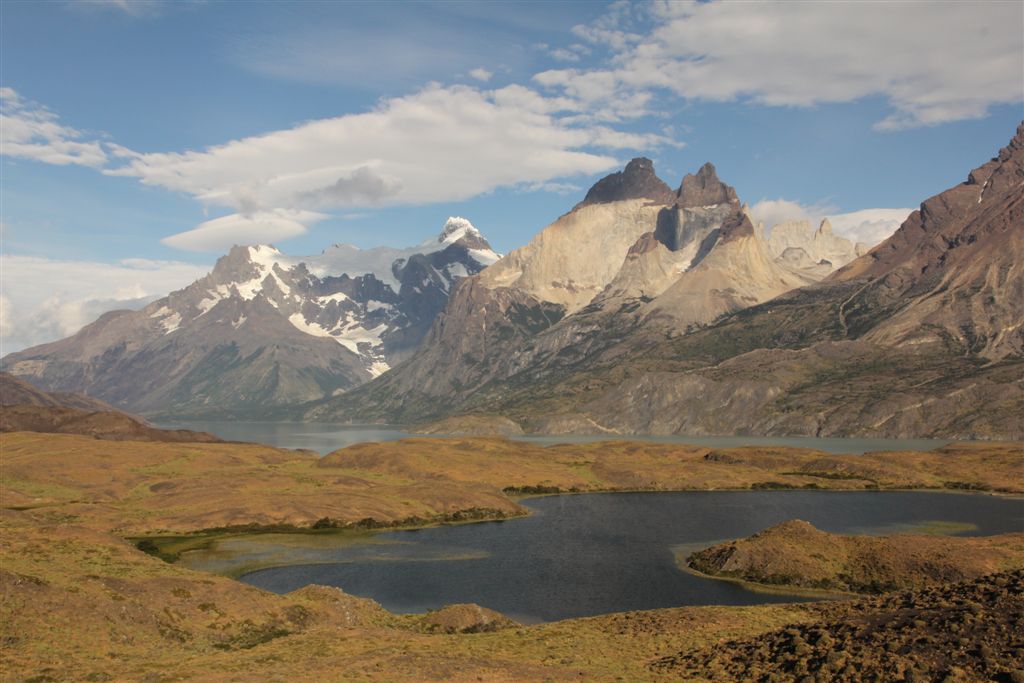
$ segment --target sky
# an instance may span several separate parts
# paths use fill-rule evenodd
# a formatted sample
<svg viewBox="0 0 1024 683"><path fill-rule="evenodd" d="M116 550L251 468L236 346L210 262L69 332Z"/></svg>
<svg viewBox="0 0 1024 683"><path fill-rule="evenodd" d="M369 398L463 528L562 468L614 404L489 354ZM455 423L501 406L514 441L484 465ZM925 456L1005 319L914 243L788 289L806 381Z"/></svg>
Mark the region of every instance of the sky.
<svg viewBox="0 0 1024 683"><path fill-rule="evenodd" d="M1024 2L349 2L174 2L118 0L27 2L0 2L0 344L2 353L67 336L107 309L142 305L199 277L234 243L272 243L290 254L315 254L331 244L410 246L433 236L451 214L469 218L501 253L518 247L580 200L592 183L638 156L648 156L670 186L709 160L767 226L784 219L834 217L836 231L871 243L883 238L920 201L956 183L1005 145L1024 116Z"/></svg>

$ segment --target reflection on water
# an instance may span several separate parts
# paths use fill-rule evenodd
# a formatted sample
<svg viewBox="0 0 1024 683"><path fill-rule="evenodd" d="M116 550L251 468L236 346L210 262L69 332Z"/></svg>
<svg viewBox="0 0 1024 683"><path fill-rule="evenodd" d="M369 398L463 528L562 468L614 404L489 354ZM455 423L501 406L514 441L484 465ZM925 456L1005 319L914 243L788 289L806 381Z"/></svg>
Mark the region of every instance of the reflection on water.
<svg viewBox="0 0 1024 683"><path fill-rule="evenodd" d="M257 442L285 448L305 448L324 454L352 444L373 441L392 441L416 435L386 426L357 426L329 423L214 421L163 422L157 426L210 432L228 440ZM789 446L818 449L826 452L860 454L871 451L892 450L928 450L947 444L949 440L913 439L784 437L724 436L709 437L683 436L656 436L634 435L610 437L606 435L555 435L517 437L521 441L543 445L562 443L585 443L618 439L641 440L659 443L680 443L719 448L753 445L768 446Z"/></svg>
<svg viewBox="0 0 1024 683"><path fill-rule="evenodd" d="M231 536L215 540L208 547L182 552L180 563L189 568L233 576L237 576L255 569L283 565L365 562L429 561L433 562L480 559L488 556L485 551L435 545L423 547L412 541L403 541L363 532L328 532L324 533L272 533Z"/></svg>
<svg viewBox="0 0 1024 683"><path fill-rule="evenodd" d="M526 519L375 534L370 548L353 544L324 547L303 546L301 536L289 541L299 547L275 549L286 562L290 551L293 565L255 571L241 577L246 582L281 594L311 583L338 586L350 593L373 598L394 612L420 612L453 603L473 602L534 622L620 611L706 604L740 605L807 599L793 596L758 593L732 583L703 578L678 569L673 550L708 546L719 540L742 537L789 519L803 519L828 532L889 533L893 531L943 531L971 535L1004 533L1024 529L1024 499L962 494L885 492L770 491L594 494L537 498L525 501L535 514ZM233 561L241 566L258 558L264 541L258 541L249 555L244 538L235 540Z"/></svg>

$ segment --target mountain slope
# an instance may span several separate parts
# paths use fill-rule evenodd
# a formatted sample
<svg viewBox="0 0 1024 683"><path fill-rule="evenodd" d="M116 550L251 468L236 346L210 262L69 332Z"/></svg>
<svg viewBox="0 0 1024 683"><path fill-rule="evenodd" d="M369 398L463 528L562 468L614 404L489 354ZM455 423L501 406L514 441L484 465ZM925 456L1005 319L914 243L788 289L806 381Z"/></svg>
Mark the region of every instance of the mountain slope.
<svg viewBox="0 0 1024 683"><path fill-rule="evenodd" d="M1024 274L1020 266L1024 244L1024 123L1009 145L995 158L970 174L966 182L925 201L891 238L819 284L790 292L768 302L730 315L712 327L673 340L650 329L533 388L505 392L504 399L480 407L512 416L539 430L599 428L632 433L729 433L1024 438L1024 359L1020 350L1024 341Z"/></svg>
<svg viewBox="0 0 1024 683"><path fill-rule="evenodd" d="M82 394L64 393L49 393L41 390L36 387L5 372L0 372L0 406L5 407L19 405L29 405L50 408L70 408L89 411L115 411L113 407L106 403Z"/></svg>
<svg viewBox="0 0 1024 683"><path fill-rule="evenodd" d="M9 355L3 359L4 368L49 390L78 390L139 412L185 416L275 416L295 405L348 390L380 374L415 350L444 306L454 282L475 273L498 258L478 231L464 218L450 218L437 239L407 250L380 248L364 253L348 245L337 245L314 257L289 257L270 246L234 247L207 276L137 312L118 311L107 314L69 338Z"/></svg>

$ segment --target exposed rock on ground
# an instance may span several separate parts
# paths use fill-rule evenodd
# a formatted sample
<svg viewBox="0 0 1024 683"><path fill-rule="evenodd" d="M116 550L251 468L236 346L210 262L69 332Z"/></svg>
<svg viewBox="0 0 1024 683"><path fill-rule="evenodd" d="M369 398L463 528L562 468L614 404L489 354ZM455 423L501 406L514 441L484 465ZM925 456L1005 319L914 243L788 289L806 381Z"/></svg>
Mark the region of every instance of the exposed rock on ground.
<svg viewBox="0 0 1024 683"><path fill-rule="evenodd" d="M429 630L447 633L475 633L514 628L521 625L516 622L493 610L487 609L475 604L457 604L446 606L438 610L428 612L421 617L421 621Z"/></svg>
<svg viewBox="0 0 1024 683"><path fill-rule="evenodd" d="M1024 681L1024 571L985 576L970 582L943 585L914 592L892 593L879 598L829 606L825 619L815 623L796 624L752 638L736 640L656 659L650 669L689 680L708 681L946 681Z"/></svg>

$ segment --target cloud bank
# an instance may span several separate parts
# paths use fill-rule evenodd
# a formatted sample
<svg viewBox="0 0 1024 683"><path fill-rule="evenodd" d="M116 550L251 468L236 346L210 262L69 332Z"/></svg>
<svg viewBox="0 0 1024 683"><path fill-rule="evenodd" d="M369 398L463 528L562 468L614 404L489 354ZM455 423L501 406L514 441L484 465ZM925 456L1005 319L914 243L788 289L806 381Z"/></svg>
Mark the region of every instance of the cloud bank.
<svg viewBox="0 0 1024 683"><path fill-rule="evenodd" d="M390 50L397 72L423 62L460 64L453 73L469 74L477 85L429 85L408 95L383 99L370 111L322 119L198 150L156 153L134 151L66 126L51 112L3 87L3 154L55 164L79 164L194 197L212 211L229 213L163 239L164 244L185 249L219 251L240 240L277 241L300 234L324 212L349 212L369 207L461 201L503 187L523 191L570 187L572 177L593 175L621 165L617 154L679 143L670 136L624 131L620 123L666 115L683 101L742 102L755 106L809 107L882 96L892 109L875 127L884 131L982 117L990 106L1024 100L1024 4L1017 2L723 2L663 1L642 4L616 2L597 22L575 27L571 45L547 51L551 58L574 66L535 74L532 88L518 85L487 89L492 73L444 41L430 41L432 51ZM301 80L311 73L335 76L345 64L355 79L366 78L362 63L348 59L352 46L325 29L315 41L282 34L283 44L252 44L236 57L260 73ZM887 229L889 218L872 217L848 229L871 238ZM99 4L130 14L146 4L111 0ZM257 69L258 58L282 54ZM337 68L324 54L343 59ZM438 37L451 29L437 25Z"/></svg>
<svg viewBox="0 0 1024 683"><path fill-rule="evenodd" d="M164 238L160 241L169 246L190 251L223 251L225 247L236 245L265 244L297 236L305 233L309 225L329 217L324 214L308 211L286 210L278 209L247 214L233 214L207 221L190 230Z"/></svg>
<svg viewBox="0 0 1024 683"><path fill-rule="evenodd" d="M142 183L189 194L207 205L231 208L238 212L164 239L163 243L180 248L218 250L237 242L248 230L259 234L264 242L301 234L314 217L311 210L328 211L387 205L460 201L498 188L540 184L573 175L590 175L619 165L617 158L591 150L645 149L672 142L661 135L621 132L602 125L575 125L562 121L563 114L575 112L575 103L563 98L546 98L518 85L488 91L465 86L442 87L435 85L405 97L387 99L371 112L308 122L297 127L243 139L199 151L145 154L118 147L115 152L123 165L105 169L105 174L138 178Z"/></svg>
<svg viewBox="0 0 1024 683"><path fill-rule="evenodd" d="M58 116L39 104L24 99L12 88L0 86L0 148L5 156L30 159L56 165L80 165L101 168L109 159L100 142L96 141L81 141L85 134L73 128L60 124Z"/></svg>
<svg viewBox="0 0 1024 683"><path fill-rule="evenodd" d="M829 219L834 233L856 242L860 242L872 247L887 239L906 219L914 209L906 208L875 208L843 213L838 212L835 207L823 203L808 205L785 199L761 200L751 207L751 212L758 222L763 222L766 233L770 234L771 227L786 221L806 220L813 226L817 226L825 218Z"/></svg>
<svg viewBox="0 0 1024 683"><path fill-rule="evenodd" d="M615 4L609 14L593 25L575 27L582 40L608 51L610 66L590 70L556 69L535 75L537 83L597 107L637 92L657 89L688 99L718 102L739 101L768 106L811 106L824 103L849 102L871 96L884 96L894 111L874 125L878 130L893 130L982 117L992 105L1024 100L1024 5L1020 2L981 1L973 2L722 2L664 1L641 6Z"/></svg>
<svg viewBox="0 0 1024 683"><path fill-rule="evenodd" d="M114 264L85 261L62 260L3 254L0 260L3 276L3 293L0 301L0 355L69 336L107 311L128 308L140 308L169 292L186 286L209 271L209 267L173 261L155 261L143 259L127 259Z"/></svg>

